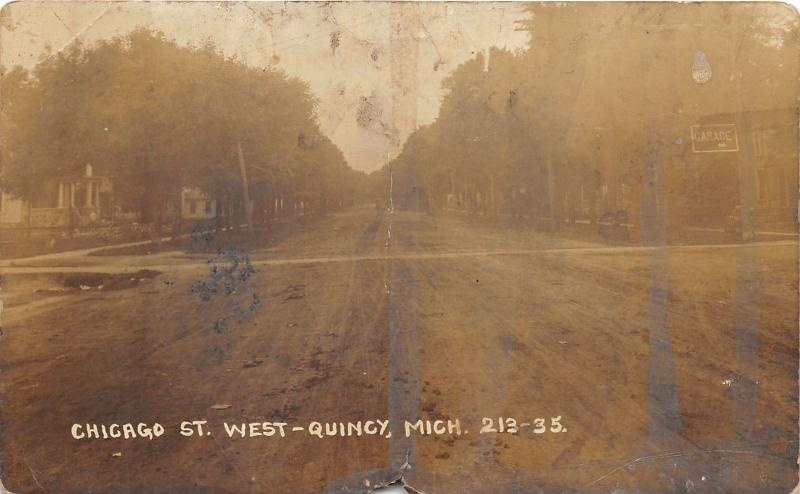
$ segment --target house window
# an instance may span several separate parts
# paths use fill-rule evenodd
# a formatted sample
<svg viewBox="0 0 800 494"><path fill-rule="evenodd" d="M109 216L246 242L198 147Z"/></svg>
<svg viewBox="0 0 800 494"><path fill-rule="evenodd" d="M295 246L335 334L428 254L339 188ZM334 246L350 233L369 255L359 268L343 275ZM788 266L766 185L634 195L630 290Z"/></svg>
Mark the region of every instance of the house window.
<svg viewBox="0 0 800 494"><path fill-rule="evenodd" d="M206 214L210 214L211 212L211 201L205 201L205 206L204 211Z"/></svg>
<svg viewBox="0 0 800 494"><path fill-rule="evenodd" d="M767 197L768 188L767 179L767 173L766 169L759 169L757 173L757 185L758 201L766 201Z"/></svg>
<svg viewBox="0 0 800 494"><path fill-rule="evenodd" d="M757 157L767 155L769 141L774 133L774 131L770 129L757 129L752 131L753 155Z"/></svg>
<svg viewBox="0 0 800 494"><path fill-rule="evenodd" d="M48 182L40 185L40 193L32 202L32 206L35 208L54 208L58 207L58 198L59 196L58 191L59 183ZM81 197L76 189L75 194L78 198Z"/></svg>
<svg viewBox="0 0 800 494"><path fill-rule="evenodd" d="M190 214L192 214L192 215L196 214L197 206L197 201L195 200L191 200L190 203Z"/></svg>

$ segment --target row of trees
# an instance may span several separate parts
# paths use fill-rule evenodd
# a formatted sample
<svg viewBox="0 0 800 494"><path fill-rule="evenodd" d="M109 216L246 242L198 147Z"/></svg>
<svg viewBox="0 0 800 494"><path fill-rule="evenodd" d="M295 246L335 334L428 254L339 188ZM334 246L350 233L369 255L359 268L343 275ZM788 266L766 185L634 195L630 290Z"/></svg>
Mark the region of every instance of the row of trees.
<svg viewBox="0 0 800 494"><path fill-rule="evenodd" d="M690 218L700 223L727 215L741 200L740 184L751 181L756 158L749 150L754 114L795 107L797 30L792 28L795 17L780 6L702 4L681 6L610 4L532 4L530 19L521 25L530 32L530 48L519 54L493 48L460 65L444 83L447 90L436 122L414 131L398 157L383 170L393 175L396 205L435 211L451 207L489 214L505 213L529 215L558 225L582 217L594 222L605 214L643 222ZM692 154L690 126L705 122L736 123L742 142L742 153ZM794 176L795 142L791 118L780 124L770 116L773 145L767 158L786 168L788 181ZM714 65L710 81L697 82L693 77L697 59Z"/></svg>
<svg viewBox="0 0 800 494"><path fill-rule="evenodd" d="M315 102L305 82L275 70L248 66L235 58L224 56L211 42L198 47L180 45L158 32L140 29L127 35L86 47L77 42L43 60L30 72L17 66L2 76L2 148L2 188L7 192L33 202L44 192L43 182L76 180L89 162L97 174L111 178L115 185L115 202L124 210L137 212L142 221L154 223L160 229L166 210L181 211L181 189L198 186L217 202L217 208L237 226L245 210L245 194L259 207L277 197L303 202L306 210L320 210L339 205L361 193L367 176L349 168L340 150L319 130ZM246 174L248 189L242 186Z"/></svg>

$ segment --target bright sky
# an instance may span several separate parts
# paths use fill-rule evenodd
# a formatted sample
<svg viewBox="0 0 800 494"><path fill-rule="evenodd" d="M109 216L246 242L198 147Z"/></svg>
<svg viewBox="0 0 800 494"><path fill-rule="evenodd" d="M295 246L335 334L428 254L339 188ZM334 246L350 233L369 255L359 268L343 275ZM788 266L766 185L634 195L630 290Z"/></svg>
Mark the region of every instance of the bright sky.
<svg viewBox="0 0 800 494"><path fill-rule="evenodd" d="M352 168L368 171L377 169L395 155L414 126L430 123L437 115L442 94L440 83L459 64L491 46L520 50L527 46L528 36L524 31L515 31L517 21L527 17L519 3L402 3L364 2L342 3L303 3L239 2L235 3L157 2L20 2L5 7L0 24L0 63L5 67L20 65L32 67L50 50L57 52L79 37L85 44L123 34L140 25L159 30L180 42L197 44L209 37L228 55L236 54L247 63L258 66L274 66L308 81L313 92L320 100L319 113L322 129L343 151ZM414 90L403 95L403 88L392 82L400 79ZM393 108L402 108L403 116L393 117Z"/></svg>

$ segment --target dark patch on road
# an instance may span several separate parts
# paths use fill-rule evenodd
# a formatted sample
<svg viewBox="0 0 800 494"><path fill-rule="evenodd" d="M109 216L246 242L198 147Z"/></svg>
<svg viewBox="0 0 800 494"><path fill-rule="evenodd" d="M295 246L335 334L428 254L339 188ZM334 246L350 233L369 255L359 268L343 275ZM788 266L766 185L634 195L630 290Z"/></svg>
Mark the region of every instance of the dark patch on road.
<svg viewBox="0 0 800 494"><path fill-rule="evenodd" d="M258 293L250 291L249 281L256 273L248 254L240 251L230 250L208 259L209 273L205 279L196 281L191 284L191 291L197 294L201 302L210 303L213 299L223 296L226 303L227 313L225 317L216 317L211 328L219 334L229 329L229 320L234 319L239 325L251 316L263 305Z"/></svg>
<svg viewBox="0 0 800 494"><path fill-rule="evenodd" d="M366 251L368 247L374 243L374 239L383 220L384 215L384 211L381 209L370 224L364 230L356 244L356 252L359 253Z"/></svg>
<svg viewBox="0 0 800 494"><path fill-rule="evenodd" d="M231 295L252 276L256 273L248 255L242 252L228 251L209 259L210 271L208 277L204 280L195 281L191 287L192 292L197 293L201 301L209 301L217 294Z"/></svg>
<svg viewBox="0 0 800 494"><path fill-rule="evenodd" d="M106 291L113 291L133 288L137 286L143 281L147 279L151 279L161 274L160 272L152 270L141 270L129 273L95 273L89 272L83 273L55 274L51 279L62 288L57 289L49 288L38 289L34 291L39 294L65 294L77 291L99 290Z"/></svg>
<svg viewBox="0 0 800 494"><path fill-rule="evenodd" d="M290 285L285 289L275 294L274 296L283 296L283 303L294 300L299 300L305 298L305 284L297 284L295 285ZM290 323L286 326L293 327L292 324L297 325L296 323Z"/></svg>
<svg viewBox="0 0 800 494"><path fill-rule="evenodd" d="M499 343L506 354L510 355L513 353L521 353L526 356L530 356L531 352L528 346L515 335L504 334L498 336Z"/></svg>

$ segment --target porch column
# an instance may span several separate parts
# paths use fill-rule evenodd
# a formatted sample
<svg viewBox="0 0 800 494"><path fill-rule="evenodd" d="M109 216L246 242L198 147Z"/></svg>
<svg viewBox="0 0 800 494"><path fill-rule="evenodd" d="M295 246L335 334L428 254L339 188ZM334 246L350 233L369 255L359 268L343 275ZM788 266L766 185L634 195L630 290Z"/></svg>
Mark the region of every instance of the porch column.
<svg viewBox="0 0 800 494"><path fill-rule="evenodd" d="M92 188L93 183L91 180L87 180L86 185L86 190L85 205L86 207L90 207L92 206L93 194L93 186Z"/></svg>

